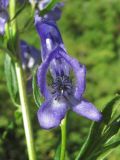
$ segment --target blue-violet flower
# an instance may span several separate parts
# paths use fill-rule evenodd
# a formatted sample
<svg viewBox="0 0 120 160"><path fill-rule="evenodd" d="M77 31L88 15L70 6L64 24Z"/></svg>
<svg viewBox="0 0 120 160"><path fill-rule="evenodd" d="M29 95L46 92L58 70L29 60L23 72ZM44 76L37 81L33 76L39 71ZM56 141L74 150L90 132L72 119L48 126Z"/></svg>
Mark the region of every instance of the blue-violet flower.
<svg viewBox="0 0 120 160"><path fill-rule="evenodd" d="M21 57L22 67L25 71L26 72L27 84L27 91L30 93L32 90L32 73L31 73L34 67L40 64L41 60L41 58L40 51L34 47L30 45L28 45L25 41L21 40L20 43L21 56L20 54Z"/></svg>
<svg viewBox="0 0 120 160"><path fill-rule="evenodd" d="M8 15L7 8L9 1L10 0L0 0L0 34L3 35L4 34L5 26L5 25L8 20L9 16Z"/></svg>
<svg viewBox="0 0 120 160"><path fill-rule="evenodd" d="M58 3L51 9L52 10L47 13L42 17L40 18L43 18L47 20L52 20L56 21L60 19L61 17L61 8L65 5L61 2ZM38 3L38 8L40 11L43 10L50 1L51 0L43 0Z"/></svg>
<svg viewBox="0 0 120 160"><path fill-rule="evenodd" d="M45 129L49 129L57 127L61 122L61 121L65 116L66 112L70 109L78 114L95 121L100 121L102 116L100 112L97 110L93 104L83 98L83 94L85 90L86 80L86 69L84 65L80 64L77 60L73 58L68 55L65 48L58 28L54 19L42 18L37 15L36 15L35 19L35 23L36 29L41 39L41 48L42 64L39 66L37 74L37 80L39 88L41 92L45 99L45 101L40 107L37 114L39 122L41 127ZM53 79L53 82L51 86L48 86L47 81L47 73L49 70L51 74ZM74 73L75 81L74 83L74 77L72 80L72 77L70 73Z"/></svg>

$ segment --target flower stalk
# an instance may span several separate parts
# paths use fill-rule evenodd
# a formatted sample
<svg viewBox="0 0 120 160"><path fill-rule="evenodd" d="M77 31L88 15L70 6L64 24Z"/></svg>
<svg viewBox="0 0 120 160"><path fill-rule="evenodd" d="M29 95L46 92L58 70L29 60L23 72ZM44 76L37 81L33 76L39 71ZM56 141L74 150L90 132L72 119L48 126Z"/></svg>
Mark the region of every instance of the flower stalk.
<svg viewBox="0 0 120 160"><path fill-rule="evenodd" d="M18 61L20 60L15 60L17 61L14 61L16 73L18 84L18 88L20 100L21 109L22 113L24 128L27 145L27 148L28 152L29 160L36 160L36 155L34 145L33 135L31 122L30 119L30 113L27 98L26 87L25 83L25 79L23 75L23 70L20 62ZM16 56L19 57L20 54L18 53L20 52L19 47L19 39L17 29L16 18L9 23L7 27L7 32L8 30L9 34L7 34L7 39L9 43L11 40L11 46L13 50L14 51ZM9 14L11 20L15 15L16 13L16 0L10 0L9 7Z"/></svg>
<svg viewBox="0 0 120 160"><path fill-rule="evenodd" d="M23 119L24 127L26 139L28 152L29 160L36 160L36 156L34 146L33 136L31 123L30 118L30 114L28 106L26 91L25 86L22 68L21 67L19 63L15 63L16 72L17 76L18 83L19 93L20 97L21 107Z"/></svg>
<svg viewBox="0 0 120 160"><path fill-rule="evenodd" d="M61 126L61 149L60 160L64 160L65 158L66 144L66 132L67 118L67 114L63 120L62 119Z"/></svg>
<svg viewBox="0 0 120 160"><path fill-rule="evenodd" d="M16 12L16 4L15 0L10 0L9 8L9 12L10 20L15 16ZM16 19L15 19L10 22L12 29L12 37L16 38L15 37L17 32L16 21Z"/></svg>

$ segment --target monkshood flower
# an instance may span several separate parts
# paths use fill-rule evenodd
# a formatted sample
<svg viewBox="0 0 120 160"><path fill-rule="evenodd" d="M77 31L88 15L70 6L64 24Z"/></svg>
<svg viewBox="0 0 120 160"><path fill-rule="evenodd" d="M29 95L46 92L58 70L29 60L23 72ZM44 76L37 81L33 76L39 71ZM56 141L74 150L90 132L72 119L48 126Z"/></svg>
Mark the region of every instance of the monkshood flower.
<svg viewBox="0 0 120 160"><path fill-rule="evenodd" d="M26 71L27 75L27 91L30 92L32 91L32 73L31 73L34 67L40 64L41 60L41 58L40 51L35 48L35 47L28 45L25 41L21 40L20 42L21 56L22 66L25 71Z"/></svg>
<svg viewBox="0 0 120 160"><path fill-rule="evenodd" d="M5 25L7 22L9 18L8 11L7 13L7 9L9 2L9 0L0 0L0 35L4 35L5 29ZM18 2L22 3L26 1L24 0L18 0Z"/></svg>
<svg viewBox="0 0 120 160"><path fill-rule="evenodd" d="M61 8L65 5L61 2L59 3L58 3L53 7L54 8L42 17L43 18L44 18L48 20L52 20L56 21L60 19L61 15ZM44 9L50 1L51 0L43 0L39 2L38 7L40 11Z"/></svg>
<svg viewBox="0 0 120 160"><path fill-rule="evenodd" d="M55 21L48 20L42 19L37 16L35 18L35 23L37 31L41 39L41 47L42 45L41 54L43 62L42 63L38 69L37 76L37 80L41 93L44 97L45 101L40 107L37 114L39 122L41 127L45 129L49 129L54 128L60 125L61 121L65 116L67 111L70 110L70 109L78 114L95 121L100 121L102 116L100 112L97 110L93 104L83 98L83 94L85 90L86 80L86 70L85 66L81 64L75 59L69 56L66 51L59 31L55 22ZM53 82L50 87L47 83L47 72L50 71L53 81ZM70 73L74 73L74 77L73 79Z"/></svg>
<svg viewBox="0 0 120 160"><path fill-rule="evenodd" d="M0 0L0 8L2 8L6 9L8 5L9 1L10 0Z"/></svg>
<svg viewBox="0 0 120 160"><path fill-rule="evenodd" d="M32 46L27 44L25 41L21 40L20 43L21 54L22 64L23 69L30 71L34 66L40 63L41 59L41 55L39 50Z"/></svg>
<svg viewBox="0 0 120 160"><path fill-rule="evenodd" d="M3 35L5 30L5 25L8 20L9 16L8 15L7 8L9 1L10 0L0 0L0 34Z"/></svg>

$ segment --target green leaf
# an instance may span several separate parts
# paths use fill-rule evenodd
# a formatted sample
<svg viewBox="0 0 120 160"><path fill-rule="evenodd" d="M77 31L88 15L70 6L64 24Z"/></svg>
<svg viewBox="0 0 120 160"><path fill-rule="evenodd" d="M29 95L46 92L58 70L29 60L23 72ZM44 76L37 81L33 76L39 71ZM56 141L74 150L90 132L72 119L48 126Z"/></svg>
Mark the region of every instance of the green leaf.
<svg viewBox="0 0 120 160"><path fill-rule="evenodd" d="M114 149L120 145L120 141L117 141L113 143L100 149L98 152L94 152L96 153L91 156L90 154L89 158L85 159L88 160L94 160L98 159L103 160L106 156L108 156L109 153L113 151L113 149ZM98 157L99 157L100 158L98 158Z"/></svg>
<svg viewBox="0 0 120 160"><path fill-rule="evenodd" d="M22 5L18 10L14 16L10 21L12 21L25 9L27 2L28 1L24 0L23 4Z"/></svg>
<svg viewBox="0 0 120 160"><path fill-rule="evenodd" d="M54 160L60 160L61 149L61 145L58 145L55 155Z"/></svg>
<svg viewBox="0 0 120 160"><path fill-rule="evenodd" d="M120 145L120 140L118 141L117 141L105 146L105 147L102 148L92 156L92 158L93 160L96 159L94 160L98 159L96 158L100 156L100 160L101 159L105 158L108 154L109 153L115 148ZM90 159L91 159L91 158L90 157Z"/></svg>
<svg viewBox="0 0 120 160"><path fill-rule="evenodd" d="M20 31L18 32L20 33L24 33L29 32L30 28L32 28L34 23L34 20L32 16L27 20L26 21L24 25Z"/></svg>
<svg viewBox="0 0 120 160"><path fill-rule="evenodd" d="M105 124L108 124L117 114L116 113L117 109L120 104L120 96L118 95L114 97L105 107L102 113L103 115L104 120ZM120 115L120 112L118 112L119 113Z"/></svg>
<svg viewBox="0 0 120 160"><path fill-rule="evenodd" d="M59 0L51 0L49 4L48 2L48 5L41 11L40 12L41 17L42 16L51 10L55 5L58 1Z"/></svg>
<svg viewBox="0 0 120 160"><path fill-rule="evenodd" d="M40 93L39 88L37 84L36 74L37 70L38 69L35 69L33 75L32 86L33 90L33 94L35 102L38 108L40 107L42 102L41 101L42 98Z"/></svg>
<svg viewBox="0 0 120 160"><path fill-rule="evenodd" d="M20 119L22 117L22 113L20 109L17 109L14 113L15 120L16 119Z"/></svg>
<svg viewBox="0 0 120 160"><path fill-rule="evenodd" d="M119 122L120 116L120 112L118 112L117 117L116 117L115 113L120 104L120 96L118 95L110 101L105 107L102 112L103 118L101 122L94 122L92 125L86 141L83 145L80 151L75 160L83 159L86 160L90 158L86 158L90 155L92 156L93 153L98 150L113 136L116 135L120 127L120 120Z"/></svg>
<svg viewBox="0 0 120 160"><path fill-rule="evenodd" d="M8 54L6 54L5 59L4 65L5 73L6 80L9 93L12 100L12 101L15 105L16 106L18 107L19 105L18 100L19 102L18 95L18 86L16 74L15 67L13 62L11 58Z"/></svg>
<svg viewBox="0 0 120 160"><path fill-rule="evenodd" d="M5 53L9 54L10 58L11 57L15 62L16 60L15 54L14 56L13 54L7 47L5 41L6 40L5 37L0 36L0 52L4 54Z"/></svg>
<svg viewBox="0 0 120 160"><path fill-rule="evenodd" d="M5 140L7 135L9 132L9 131L13 130L15 125L13 121L11 121L6 128L1 137L2 141L4 141Z"/></svg>

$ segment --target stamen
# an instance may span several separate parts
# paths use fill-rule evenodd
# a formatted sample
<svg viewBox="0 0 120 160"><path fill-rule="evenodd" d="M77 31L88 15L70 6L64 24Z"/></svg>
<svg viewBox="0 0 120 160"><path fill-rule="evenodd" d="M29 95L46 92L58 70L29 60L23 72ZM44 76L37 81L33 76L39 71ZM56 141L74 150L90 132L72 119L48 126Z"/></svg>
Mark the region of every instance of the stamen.
<svg viewBox="0 0 120 160"><path fill-rule="evenodd" d="M52 85L52 89L53 89L51 93L55 96L55 99L57 99L61 96L67 97L65 96L67 95L68 97L71 93L72 95L72 90L73 86L72 88L72 83L68 76L64 75L65 76L57 76Z"/></svg>

